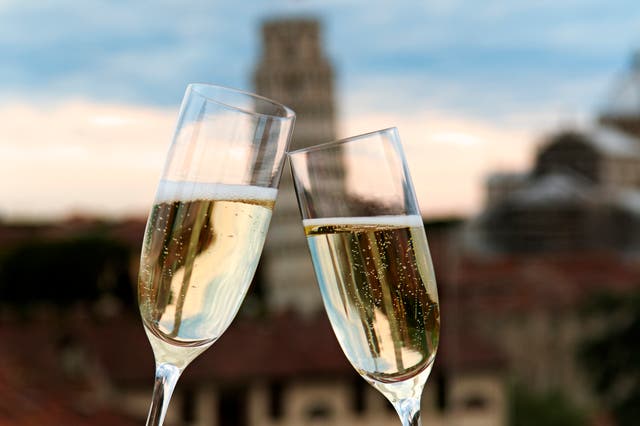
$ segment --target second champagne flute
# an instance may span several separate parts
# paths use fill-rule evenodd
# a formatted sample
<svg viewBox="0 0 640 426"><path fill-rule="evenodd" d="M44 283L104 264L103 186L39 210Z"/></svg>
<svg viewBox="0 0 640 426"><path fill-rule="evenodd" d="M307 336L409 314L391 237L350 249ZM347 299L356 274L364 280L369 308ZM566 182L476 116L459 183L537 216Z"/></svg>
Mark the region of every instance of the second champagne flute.
<svg viewBox="0 0 640 426"><path fill-rule="evenodd" d="M324 304L333 329L343 351L357 372L392 402L404 426L420 426L420 402L423 389L432 368L439 339L440 313L435 279L424 229L407 166L396 129L392 128L290 153L291 166L305 232Z"/></svg>
<svg viewBox="0 0 640 426"><path fill-rule="evenodd" d="M253 278L262 249L275 200L284 157L293 128L296 115L286 107L256 95L213 85L193 84L188 86L181 108L177 126L144 236L138 285L138 300L144 328L152 347L156 364L155 384L147 425L162 425L176 381L186 366L219 338L234 318Z"/></svg>

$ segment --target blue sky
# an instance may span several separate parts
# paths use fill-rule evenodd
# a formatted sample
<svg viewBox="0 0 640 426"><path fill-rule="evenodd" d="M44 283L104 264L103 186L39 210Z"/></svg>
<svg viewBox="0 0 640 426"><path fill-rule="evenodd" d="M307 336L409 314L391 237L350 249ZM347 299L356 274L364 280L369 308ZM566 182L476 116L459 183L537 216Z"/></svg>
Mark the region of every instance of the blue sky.
<svg viewBox="0 0 640 426"><path fill-rule="evenodd" d="M94 108L117 105L123 115L140 111L175 112L187 82L203 81L252 90L250 77L260 51L260 24L264 19L282 16L315 16L322 20L326 52L336 68L340 119L342 135L406 122L409 146L419 145L418 133L430 133L436 126L454 144L451 134L466 134L462 141L491 139L498 142L520 137L521 150L529 150L539 135L564 121L583 121L593 115L605 100L615 78L626 69L632 50L640 48L640 4L635 0L598 0L532 1L502 0L362 1L246 0L241 2L190 0L181 1L61 0L53 2L30 0L0 0L0 111L13 118L18 106L35 114L56 115L75 102L83 105L89 122ZM482 174L491 166L523 167L522 153L517 161L493 156L482 165ZM36 195L36 186L20 207L15 209L16 198L10 206L0 204L0 212L36 214L25 201ZM22 143L19 128L11 140L0 141L0 150L15 153ZM57 115L59 120L69 120L69 129L59 136L77 134L78 116ZM449 145L452 170L464 152L459 151ZM68 205L91 209L80 196ZM468 184L478 191L479 170ZM451 131L442 128L442 123L453 123ZM500 151L501 147L495 144L484 148ZM461 212L473 207L461 204ZM433 121L420 128L424 119ZM46 143L56 147L55 139Z"/></svg>
<svg viewBox="0 0 640 426"><path fill-rule="evenodd" d="M593 108L606 89L607 80L624 67L631 50L640 46L640 6L634 0L618 1L484 1L480 10L475 2L455 0L419 1L273 1L249 0L241 2L199 1L97 1L61 0L54 2L4 0L0 2L0 95L42 98L85 97L102 100L171 106L189 81L202 80L251 89L249 77L259 51L259 23L266 18L289 14L318 16L324 21L327 50L338 71L340 92L347 97L351 91L373 90L377 83L387 92L397 79L407 81L401 95L413 98L401 103L411 108L412 102L426 102L480 113L484 99L522 103L524 107L565 102L567 108ZM555 100L559 90L565 101Z"/></svg>

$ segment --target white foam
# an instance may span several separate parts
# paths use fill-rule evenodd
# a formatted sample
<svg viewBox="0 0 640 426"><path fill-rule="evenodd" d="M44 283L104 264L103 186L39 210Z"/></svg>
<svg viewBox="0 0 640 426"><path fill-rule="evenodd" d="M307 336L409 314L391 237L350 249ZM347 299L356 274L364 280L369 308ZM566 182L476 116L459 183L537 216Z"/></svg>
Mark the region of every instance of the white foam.
<svg viewBox="0 0 640 426"><path fill-rule="evenodd" d="M356 217L339 217L323 218L303 219L303 227L312 226L350 225L375 225L386 226L419 227L423 226L423 222L420 215L386 215L382 216Z"/></svg>
<svg viewBox="0 0 640 426"><path fill-rule="evenodd" d="M179 181L161 180L157 192L155 199L157 203L164 202L207 200L211 199L216 200L246 200L269 201L275 201L277 194L277 189L273 188L244 185Z"/></svg>

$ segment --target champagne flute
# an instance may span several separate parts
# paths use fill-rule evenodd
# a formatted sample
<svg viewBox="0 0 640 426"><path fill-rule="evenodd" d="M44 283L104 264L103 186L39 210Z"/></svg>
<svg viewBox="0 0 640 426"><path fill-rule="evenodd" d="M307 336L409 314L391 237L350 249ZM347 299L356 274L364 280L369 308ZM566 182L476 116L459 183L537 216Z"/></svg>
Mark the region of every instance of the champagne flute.
<svg viewBox="0 0 640 426"><path fill-rule="evenodd" d="M422 221L397 131L391 128L289 153L297 196L307 240L325 307L334 332L346 356L360 375L391 401L405 426L420 426L420 405L421 395L434 361L439 339L440 317L436 283Z"/></svg>
<svg viewBox="0 0 640 426"><path fill-rule="evenodd" d="M295 120L295 114L287 107L250 93L208 84L192 84L187 87L181 107L176 130L148 220L143 243L138 284L138 301L143 324L154 354L156 370L152 401L146 424L155 426L163 423L176 382L188 364L217 340L233 320L248 289L259 260L275 200L284 158Z"/></svg>

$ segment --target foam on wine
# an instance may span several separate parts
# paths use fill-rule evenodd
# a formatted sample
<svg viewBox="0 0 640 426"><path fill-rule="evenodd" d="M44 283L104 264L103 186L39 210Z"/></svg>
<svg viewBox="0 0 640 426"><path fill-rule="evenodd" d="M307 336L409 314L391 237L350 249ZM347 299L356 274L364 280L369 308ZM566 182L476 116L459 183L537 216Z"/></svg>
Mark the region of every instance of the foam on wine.
<svg viewBox="0 0 640 426"><path fill-rule="evenodd" d="M200 182L186 181L161 180L156 195L155 203L184 202L200 200L246 200L269 201L275 201L277 194L277 189L257 186Z"/></svg>
<svg viewBox="0 0 640 426"><path fill-rule="evenodd" d="M422 218L418 215L385 215L381 216L359 217L335 217L323 218L303 219L303 227L333 226L338 225L357 225L385 227L387 226L394 227L418 227L423 226Z"/></svg>

